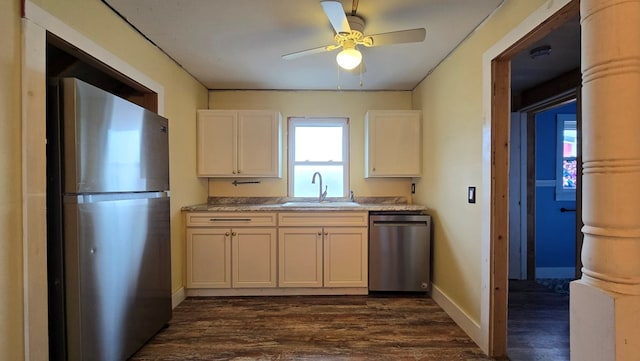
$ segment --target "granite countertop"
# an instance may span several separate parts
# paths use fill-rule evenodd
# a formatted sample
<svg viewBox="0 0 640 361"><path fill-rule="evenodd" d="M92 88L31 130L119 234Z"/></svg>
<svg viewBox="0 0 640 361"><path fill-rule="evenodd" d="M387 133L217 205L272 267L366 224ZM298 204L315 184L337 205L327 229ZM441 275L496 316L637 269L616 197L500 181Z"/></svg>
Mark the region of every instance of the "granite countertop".
<svg viewBox="0 0 640 361"><path fill-rule="evenodd" d="M337 199L319 203L316 198L305 199L307 198L293 200L292 198L269 197L211 197L207 203L186 206L182 208L183 211L196 212L261 211L423 211L428 210L426 206L407 203L405 197L366 197L356 198L355 202L351 202L347 199Z"/></svg>

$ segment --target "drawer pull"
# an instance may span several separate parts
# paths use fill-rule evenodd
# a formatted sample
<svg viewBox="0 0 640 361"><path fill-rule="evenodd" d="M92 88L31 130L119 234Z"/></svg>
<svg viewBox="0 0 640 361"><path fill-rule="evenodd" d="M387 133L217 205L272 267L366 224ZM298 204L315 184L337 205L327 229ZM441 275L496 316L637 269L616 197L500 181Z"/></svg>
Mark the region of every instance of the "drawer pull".
<svg viewBox="0 0 640 361"><path fill-rule="evenodd" d="M249 218L210 218L209 221L212 222L249 222L252 220Z"/></svg>

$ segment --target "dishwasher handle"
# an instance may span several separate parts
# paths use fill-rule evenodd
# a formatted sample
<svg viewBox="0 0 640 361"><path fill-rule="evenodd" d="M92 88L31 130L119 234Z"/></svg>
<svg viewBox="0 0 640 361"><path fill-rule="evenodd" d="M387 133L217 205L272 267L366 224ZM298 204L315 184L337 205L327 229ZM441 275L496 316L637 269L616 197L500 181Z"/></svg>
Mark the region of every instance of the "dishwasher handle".
<svg viewBox="0 0 640 361"><path fill-rule="evenodd" d="M419 226L428 226L428 221L424 220L425 221L405 221L383 220L375 220L372 222L374 227L375 226L406 226L410 227Z"/></svg>

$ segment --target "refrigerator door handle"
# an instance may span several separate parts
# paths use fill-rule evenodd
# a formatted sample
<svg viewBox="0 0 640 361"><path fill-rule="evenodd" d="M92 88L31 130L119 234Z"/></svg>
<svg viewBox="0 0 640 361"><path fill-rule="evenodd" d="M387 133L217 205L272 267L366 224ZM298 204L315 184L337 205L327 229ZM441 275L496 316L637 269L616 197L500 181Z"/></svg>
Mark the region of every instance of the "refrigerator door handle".
<svg viewBox="0 0 640 361"><path fill-rule="evenodd" d="M144 199L169 198L169 192L163 191L157 192L147 192L125 193L107 193L85 194L66 194L64 198L64 203L75 203L79 204L100 202L105 201L123 200Z"/></svg>

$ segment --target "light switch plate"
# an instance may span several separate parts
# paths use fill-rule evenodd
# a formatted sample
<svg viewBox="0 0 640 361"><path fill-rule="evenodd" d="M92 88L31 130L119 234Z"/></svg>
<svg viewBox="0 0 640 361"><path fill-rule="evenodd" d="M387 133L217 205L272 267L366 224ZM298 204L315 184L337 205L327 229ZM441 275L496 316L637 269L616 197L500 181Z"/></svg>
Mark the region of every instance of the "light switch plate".
<svg viewBox="0 0 640 361"><path fill-rule="evenodd" d="M476 203L476 188L475 186L472 186L468 187L468 203Z"/></svg>

